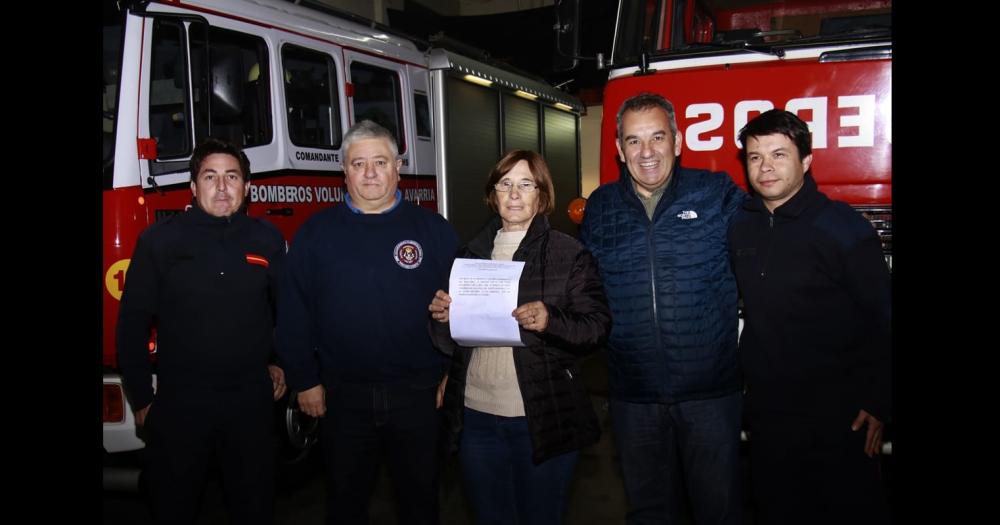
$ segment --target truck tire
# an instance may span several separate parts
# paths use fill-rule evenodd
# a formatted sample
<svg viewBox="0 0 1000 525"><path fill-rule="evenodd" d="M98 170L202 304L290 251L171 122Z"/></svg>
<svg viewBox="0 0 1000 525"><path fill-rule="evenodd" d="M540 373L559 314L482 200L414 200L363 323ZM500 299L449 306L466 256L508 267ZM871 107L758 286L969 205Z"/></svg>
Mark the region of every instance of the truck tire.
<svg viewBox="0 0 1000 525"><path fill-rule="evenodd" d="M294 486L305 481L322 466L322 461L317 458L312 458L314 450L318 449L317 444L319 440L319 420L303 413L299 408L297 401L297 392L290 391L275 403L276 465L279 485Z"/></svg>

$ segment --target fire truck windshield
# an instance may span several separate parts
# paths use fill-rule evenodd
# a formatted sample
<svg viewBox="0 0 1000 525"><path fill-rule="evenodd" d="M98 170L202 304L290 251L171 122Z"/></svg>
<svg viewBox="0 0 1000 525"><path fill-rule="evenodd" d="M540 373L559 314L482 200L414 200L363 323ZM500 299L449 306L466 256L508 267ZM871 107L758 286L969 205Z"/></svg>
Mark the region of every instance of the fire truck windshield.
<svg viewBox="0 0 1000 525"><path fill-rule="evenodd" d="M717 49L751 48L782 45L823 43L883 37L891 31L891 0L620 0L612 57L614 66L626 66L638 62L641 53L646 52L650 56Z"/></svg>
<svg viewBox="0 0 1000 525"><path fill-rule="evenodd" d="M103 55L102 79L103 89L102 106L103 120L102 124L103 160L107 172L113 159L114 147L114 128L120 73L122 46L122 15L105 3L103 33L102 39Z"/></svg>

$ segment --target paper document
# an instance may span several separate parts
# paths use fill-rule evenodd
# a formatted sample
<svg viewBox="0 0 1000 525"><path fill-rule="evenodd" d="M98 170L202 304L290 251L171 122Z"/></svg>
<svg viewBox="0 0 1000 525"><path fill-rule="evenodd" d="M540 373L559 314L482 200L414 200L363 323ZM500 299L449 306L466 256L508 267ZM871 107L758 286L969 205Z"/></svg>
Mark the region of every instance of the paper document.
<svg viewBox="0 0 1000 525"><path fill-rule="evenodd" d="M449 317L451 337L461 346L524 346L519 333L519 325L511 314L517 306L518 286L524 265L524 261L500 261L458 258L454 261L449 282L449 294L452 299Z"/></svg>

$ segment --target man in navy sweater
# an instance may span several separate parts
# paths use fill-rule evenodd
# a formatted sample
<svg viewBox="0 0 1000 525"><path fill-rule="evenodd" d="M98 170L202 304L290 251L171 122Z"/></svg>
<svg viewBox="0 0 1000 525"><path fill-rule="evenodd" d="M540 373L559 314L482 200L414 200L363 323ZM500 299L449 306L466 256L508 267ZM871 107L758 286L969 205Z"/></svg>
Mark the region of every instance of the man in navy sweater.
<svg viewBox="0 0 1000 525"><path fill-rule="evenodd" d="M740 132L749 180L756 193L733 222L729 235L733 265L745 307L746 323L739 343L746 383L746 418L750 435L751 475L757 522L765 524L794 524L887 523L886 506L878 472L883 423L889 417L890 277L879 239L870 223L845 203L831 200L819 190L812 176L811 134L806 124L791 112L775 109L759 115Z"/></svg>
<svg viewBox="0 0 1000 525"><path fill-rule="evenodd" d="M344 204L317 213L301 227L291 246L279 301L277 336L278 354L304 413L322 418L321 429L330 483L327 510L327 523L367 524L370 498L376 482L380 457L386 457L397 503L397 516L411 524L438 524L436 391L445 374L447 359L433 347L427 329L427 308L436 290L444 288L459 243L453 228L439 215L404 201L398 189L400 161L394 135L369 120L351 126L343 140L345 181L348 191Z"/></svg>

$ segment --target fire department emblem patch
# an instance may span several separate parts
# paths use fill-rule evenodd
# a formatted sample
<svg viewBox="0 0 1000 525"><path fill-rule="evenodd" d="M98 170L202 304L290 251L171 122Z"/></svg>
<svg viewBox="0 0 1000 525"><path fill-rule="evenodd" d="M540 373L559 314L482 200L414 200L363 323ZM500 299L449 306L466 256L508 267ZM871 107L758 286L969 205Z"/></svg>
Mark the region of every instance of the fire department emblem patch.
<svg viewBox="0 0 1000 525"><path fill-rule="evenodd" d="M393 254L394 258L398 265L405 269L415 269L421 264L423 256L423 251L421 246L417 241L411 240L405 240L400 242L395 246Z"/></svg>

